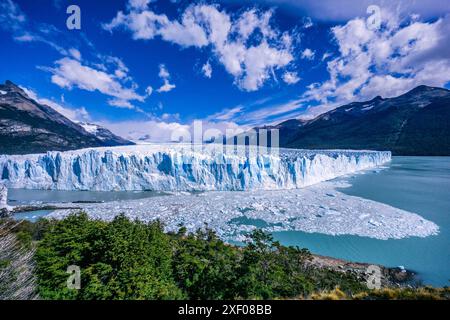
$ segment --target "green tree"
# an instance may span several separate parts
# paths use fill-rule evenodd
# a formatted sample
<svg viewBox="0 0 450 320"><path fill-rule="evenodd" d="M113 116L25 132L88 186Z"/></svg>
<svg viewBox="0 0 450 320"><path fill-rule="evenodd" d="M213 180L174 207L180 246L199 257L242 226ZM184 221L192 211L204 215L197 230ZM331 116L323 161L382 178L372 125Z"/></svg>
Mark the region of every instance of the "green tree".
<svg viewBox="0 0 450 320"><path fill-rule="evenodd" d="M147 224L140 222L133 222L122 216L118 216L110 223L87 219L87 214L72 215L59 222L45 234L43 240L39 243L37 253L37 270L40 281L40 295L45 298L68 299L177 299L183 297L182 291L176 287L172 274L172 239L163 232L162 225L158 222ZM68 275L66 272L68 265L78 265L81 270L81 290L68 289L66 283Z"/></svg>
<svg viewBox="0 0 450 320"><path fill-rule="evenodd" d="M182 232L178 234L177 246L175 251L174 264L175 275L179 286L185 290L191 299L233 299L235 295L235 289L236 273L239 255L237 250L221 241L213 231L209 230L204 231L200 230L195 234L187 236Z"/></svg>

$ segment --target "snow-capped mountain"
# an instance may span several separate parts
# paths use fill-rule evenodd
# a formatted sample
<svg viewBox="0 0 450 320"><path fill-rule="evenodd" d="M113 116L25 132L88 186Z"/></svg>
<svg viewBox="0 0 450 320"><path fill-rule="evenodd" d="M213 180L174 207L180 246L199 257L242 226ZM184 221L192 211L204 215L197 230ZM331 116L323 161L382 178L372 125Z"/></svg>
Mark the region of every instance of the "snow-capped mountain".
<svg viewBox="0 0 450 320"><path fill-rule="evenodd" d="M450 155L450 91L446 89L424 86L420 86L398 97L385 99L379 96L369 101L363 102L356 102L345 105L307 121L295 119L284 122L272 127L279 129L280 147L315 149L356 149L389 150L395 155Z"/></svg>
<svg viewBox="0 0 450 320"><path fill-rule="evenodd" d="M88 133L92 134L102 141L104 146L112 146L125 145L129 145L133 144L133 143L114 134L109 130L99 125L91 123L83 122L78 122L79 125L85 129Z"/></svg>
<svg viewBox="0 0 450 320"><path fill-rule="evenodd" d="M92 147L133 144L132 143L114 135L106 129L100 127L96 127L95 134L79 124L73 122L49 106L41 104L32 99L19 87L10 81L6 81L5 84L0 84L0 154L15 154L38 153L55 150L67 150Z"/></svg>

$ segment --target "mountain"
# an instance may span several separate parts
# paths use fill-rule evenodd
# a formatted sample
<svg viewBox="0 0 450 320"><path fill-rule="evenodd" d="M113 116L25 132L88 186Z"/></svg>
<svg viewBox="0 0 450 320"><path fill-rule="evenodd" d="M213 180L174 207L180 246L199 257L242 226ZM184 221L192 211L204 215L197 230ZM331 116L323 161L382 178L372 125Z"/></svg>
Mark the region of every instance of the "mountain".
<svg viewBox="0 0 450 320"><path fill-rule="evenodd" d="M0 84L0 154L16 154L41 153L54 150L61 151L91 147L109 146L134 144L114 135L105 128L97 129L95 133L89 132L81 125L73 122L50 107L39 103L29 98L25 92L19 87L10 81L6 81L4 85Z"/></svg>
<svg viewBox="0 0 450 320"><path fill-rule="evenodd" d="M104 146L111 146L130 145L135 144L131 142L112 133L112 132L105 128L96 124L89 123L85 122L78 122L77 124L84 128L88 133L95 135L98 139L102 141Z"/></svg>
<svg viewBox="0 0 450 320"><path fill-rule="evenodd" d="M433 156L450 155L450 91L446 89L424 86L419 86L403 95L393 98L385 99L379 96L367 102L356 102L345 105L321 115L312 120L289 120L273 127L279 129L280 147L308 149L355 149L388 150L392 151L393 155L428 155Z"/></svg>

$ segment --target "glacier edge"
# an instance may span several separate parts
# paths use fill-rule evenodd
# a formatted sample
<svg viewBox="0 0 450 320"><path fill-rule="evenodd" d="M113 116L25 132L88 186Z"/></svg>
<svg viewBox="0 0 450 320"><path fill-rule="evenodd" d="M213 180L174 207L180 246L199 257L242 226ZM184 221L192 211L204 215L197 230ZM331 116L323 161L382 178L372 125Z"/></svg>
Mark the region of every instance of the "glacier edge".
<svg viewBox="0 0 450 320"><path fill-rule="evenodd" d="M381 165L391 160L391 153L387 151L317 150L277 149L277 154L260 154L253 156L242 154L230 154L207 148L201 150L189 149L181 145L142 145L117 147L92 148L62 152L48 152L44 154L20 155L0 155L0 181L9 188L57 190L122 191L139 191L143 190L164 191L233 191L256 190L297 189L361 170L368 169Z"/></svg>

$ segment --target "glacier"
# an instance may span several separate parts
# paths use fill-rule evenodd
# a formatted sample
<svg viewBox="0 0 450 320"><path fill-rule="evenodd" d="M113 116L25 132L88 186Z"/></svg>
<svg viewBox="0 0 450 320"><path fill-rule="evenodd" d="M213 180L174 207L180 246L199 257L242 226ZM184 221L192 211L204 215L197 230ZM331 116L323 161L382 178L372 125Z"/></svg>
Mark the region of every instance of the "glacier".
<svg viewBox="0 0 450 320"><path fill-rule="evenodd" d="M8 188L55 190L118 191L140 191L144 190L163 191L234 191L259 190L297 189L361 170L372 168L391 161L391 153L387 151L317 150L278 149L252 155L245 152L226 152L222 149L206 145L194 148L179 144L149 144L130 146L91 148L62 152L52 151L45 154L17 155L0 155L0 181Z"/></svg>
<svg viewBox="0 0 450 320"><path fill-rule="evenodd" d="M242 241L247 233L257 227L269 232L282 231L294 231L315 232L333 235L348 234L383 239L399 239L412 236L425 237L439 233L439 226L416 214L373 201L344 194L337 189L346 186L341 180L369 169L382 170L384 164L391 160L391 153L383 151L323 150L308 150L278 149L256 154L246 153L247 149L230 152L220 148L175 144L148 144L131 146L91 148L72 151L25 155L0 155L1 184L9 188L61 190L117 191L141 191L145 190L162 191L160 195L144 199L113 201L97 203L51 203L56 208L46 217L60 219L73 212L82 210L94 219L109 220L120 214L146 222L158 219L163 222L167 230L175 232L182 224L191 232L207 225L215 230L220 237L226 240Z"/></svg>

